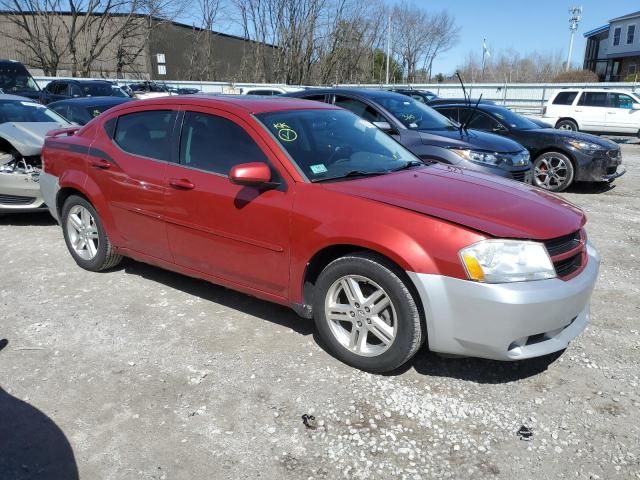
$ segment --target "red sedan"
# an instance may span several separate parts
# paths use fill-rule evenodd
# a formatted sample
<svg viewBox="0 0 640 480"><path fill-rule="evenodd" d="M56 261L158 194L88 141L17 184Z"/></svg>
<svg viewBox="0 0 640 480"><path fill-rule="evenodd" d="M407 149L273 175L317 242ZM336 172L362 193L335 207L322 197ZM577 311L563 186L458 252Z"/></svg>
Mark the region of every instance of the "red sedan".
<svg viewBox="0 0 640 480"><path fill-rule="evenodd" d="M369 122L331 105L302 100L191 96L142 101L115 107L83 127L55 132L44 143L41 188L50 211L60 222L69 251L80 267L94 271L115 267L124 255L292 307L302 316L313 319L332 354L349 364L373 372L391 371L408 361L426 340L432 351L505 360L525 359L561 350L587 326L590 300L600 260L586 238L583 212L563 200L534 187L449 166L425 164Z"/></svg>

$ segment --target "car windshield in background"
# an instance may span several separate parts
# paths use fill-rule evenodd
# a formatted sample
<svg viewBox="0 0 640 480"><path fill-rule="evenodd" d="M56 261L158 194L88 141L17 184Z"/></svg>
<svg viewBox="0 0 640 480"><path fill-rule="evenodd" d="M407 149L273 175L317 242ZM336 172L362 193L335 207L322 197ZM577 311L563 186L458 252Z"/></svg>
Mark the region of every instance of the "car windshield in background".
<svg viewBox="0 0 640 480"><path fill-rule="evenodd" d="M83 93L83 96L127 96L120 88L111 84L105 83L91 83L82 85L81 84L81 89Z"/></svg>
<svg viewBox="0 0 640 480"><path fill-rule="evenodd" d="M32 91L37 92L39 89L33 78L29 75L23 74L13 69L0 68L0 89L6 93L10 93L18 91Z"/></svg>
<svg viewBox="0 0 640 480"><path fill-rule="evenodd" d="M66 124L69 122L53 111L42 105L32 102L27 101L5 100L0 100L0 124L11 122L54 122Z"/></svg>
<svg viewBox="0 0 640 480"><path fill-rule="evenodd" d="M375 101L384 107L409 129L422 130L450 130L456 128L451 121L431 108L416 100L407 96L393 96L383 97L376 97Z"/></svg>
<svg viewBox="0 0 640 480"><path fill-rule="evenodd" d="M302 110L296 111L276 112L256 115L259 119L281 144L296 164L312 182L337 179L354 178L370 175L378 175L422 164L417 158L398 143L369 122L358 117L350 112L337 110Z"/></svg>
<svg viewBox="0 0 640 480"><path fill-rule="evenodd" d="M527 130L540 129L542 127L523 116L505 108L497 108L488 110L501 121L509 126L510 128L518 130Z"/></svg>

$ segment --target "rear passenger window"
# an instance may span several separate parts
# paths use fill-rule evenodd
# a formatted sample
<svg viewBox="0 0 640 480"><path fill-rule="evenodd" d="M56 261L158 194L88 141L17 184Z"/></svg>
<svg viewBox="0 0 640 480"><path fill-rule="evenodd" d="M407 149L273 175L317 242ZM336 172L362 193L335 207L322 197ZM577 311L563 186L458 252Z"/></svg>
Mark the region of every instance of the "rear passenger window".
<svg viewBox="0 0 640 480"><path fill-rule="evenodd" d="M163 161L171 161L171 136L176 116L176 111L157 110L140 112L123 115L118 118L114 139L115 143L123 150L128 153Z"/></svg>
<svg viewBox="0 0 640 480"><path fill-rule="evenodd" d="M601 107L608 107L608 92L584 92L579 100L578 105L584 106Z"/></svg>
<svg viewBox="0 0 640 480"><path fill-rule="evenodd" d="M440 108L436 109L439 113L452 120L456 122L459 122L458 112L458 108Z"/></svg>
<svg viewBox="0 0 640 480"><path fill-rule="evenodd" d="M577 95L578 91L567 91L558 93L553 102L554 105L572 105Z"/></svg>
<svg viewBox="0 0 640 480"><path fill-rule="evenodd" d="M180 163L187 166L219 174L228 175L232 167L239 164L251 162L261 162L268 163L266 156L260 148L243 128L228 119L213 115L195 112L186 112L184 119L180 143Z"/></svg>
<svg viewBox="0 0 640 480"><path fill-rule="evenodd" d="M345 109L349 110L360 117L370 122L384 122L387 120L374 109L363 102L358 100L342 96L335 96L335 105Z"/></svg>

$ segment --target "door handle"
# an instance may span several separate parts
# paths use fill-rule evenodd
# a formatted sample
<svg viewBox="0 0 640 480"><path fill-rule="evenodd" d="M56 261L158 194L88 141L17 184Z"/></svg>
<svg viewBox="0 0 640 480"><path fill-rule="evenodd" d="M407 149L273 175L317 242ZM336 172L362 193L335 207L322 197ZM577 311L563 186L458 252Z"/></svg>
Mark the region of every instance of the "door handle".
<svg viewBox="0 0 640 480"><path fill-rule="evenodd" d="M100 159L96 160L91 160L90 163L91 166L98 169L108 169L112 166L111 165L109 161L103 159Z"/></svg>
<svg viewBox="0 0 640 480"><path fill-rule="evenodd" d="M575 109L575 112L582 112L582 109Z"/></svg>
<svg viewBox="0 0 640 480"><path fill-rule="evenodd" d="M176 189L183 190L190 190L194 188L195 186L190 180L182 178L183 179L171 178L169 181L170 186Z"/></svg>

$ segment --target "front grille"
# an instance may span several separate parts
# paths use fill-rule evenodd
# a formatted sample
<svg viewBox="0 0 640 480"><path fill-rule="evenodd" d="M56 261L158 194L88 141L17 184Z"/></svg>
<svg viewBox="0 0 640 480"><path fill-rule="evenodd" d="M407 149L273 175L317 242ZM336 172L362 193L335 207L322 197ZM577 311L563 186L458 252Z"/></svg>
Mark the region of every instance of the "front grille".
<svg viewBox="0 0 640 480"><path fill-rule="evenodd" d="M0 194L0 204L11 205L28 205L32 203L36 199L33 197L18 196L12 195Z"/></svg>
<svg viewBox="0 0 640 480"><path fill-rule="evenodd" d="M544 243L550 256L553 257L569 251L579 246L581 238L581 234L579 230L568 235L545 241Z"/></svg>
<svg viewBox="0 0 640 480"><path fill-rule="evenodd" d="M512 172L512 176L513 180L520 181L524 181L527 173L529 171L524 171L520 172Z"/></svg>
<svg viewBox="0 0 640 480"><path fill-rule="evenodd" d="M582 265L582 252L577 254L564 260L554 262L554 266L558 277L564 277L569 275L579 269Z"/></svg>
<svg viewBox="0 0 640 480"><path fill-rule="evenodd" d="M584 245L586 238L581 229L570 234L545 241L544 243L553 263L557 276L561 278L566 277L576 272L583 266L584 250Z"/></svg>

